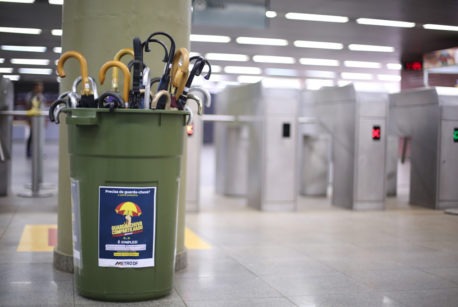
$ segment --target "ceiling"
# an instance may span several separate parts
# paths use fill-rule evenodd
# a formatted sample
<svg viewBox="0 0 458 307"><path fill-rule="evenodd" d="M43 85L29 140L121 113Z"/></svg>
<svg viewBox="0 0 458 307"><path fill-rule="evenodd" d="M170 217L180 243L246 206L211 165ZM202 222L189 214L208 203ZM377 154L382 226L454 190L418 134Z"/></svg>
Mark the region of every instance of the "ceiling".
<svg viewBox="0 0 458 307"><path fill-rule="evenodd" d="M217 52L245 54L251 57L249 61L241 62L211 61L223 70L215 79L237 80L238 74L224 74L225 66L242 66L257 67L261 69L261 76L266 76L267 68L285 69L291 72L304 84L308 78L318 79L323 78L336 82L341 79L341 72L359 72L370 73L374 82L379 82L377 75L399 75L399 71L386 69L386 64L410 61L421 61L423 53L458 46L458 32L431 30L422 29L422 25L427 23L458 26L458 0L452 0L269 0L266 9L277 12L277 17L265 19L262 27L251 28L235 22L226 26L222 25L210 26L192 24L192 34L226 35L232 39L229 43L216 43L192 42L190 50L204 55L209 52ZM54 73L55 61L60 55L52 51L54 47L60 46L60 37L51 35L51 29L60 29L62 5L49 5L48 0L37 0L32 4L0 3L0 27L26 27L42 29L42 33L38 35L0 33L0 45L32 45L48 47L45 53L17 52L0 50L0 58L5 59L0 68L13 68L12 74L17 74L20 67L50 68ZM334 15L350 17L348 23L335 23L289 20L283 16L288 12ZM357 24L355 20L360 17L406 21L416 23L415 27L407 29ZM287 39L288 46L263 46L238 44L235 40L240 36ZM342 43L344 47L342 50L332 50L301 48L293 46L294 40L300 40ZM262 55L285 56L294 58L295 64L278 64L256 63L252 61L252 55ZM394 47L394 52L374 52L352 51L348 49L348 44L382 45ZM322 58L339 60L341 65L334 67L305 65L299 64L300 58ZM50 59L49 65L36 66L11 64L10 58L29 58ZM382 67L375 69L344 67L343 61L367 61L380 63ZM42 80L55 83L55 75L43 75L21 74L20 81ZM194 0L195 4L224 6L225 0ZM265 0L229 0L233 3L245 3L264 4ZM326 78L313 72L319 71L329 72ZM267 77L277 77L276 73Z"/></svg>

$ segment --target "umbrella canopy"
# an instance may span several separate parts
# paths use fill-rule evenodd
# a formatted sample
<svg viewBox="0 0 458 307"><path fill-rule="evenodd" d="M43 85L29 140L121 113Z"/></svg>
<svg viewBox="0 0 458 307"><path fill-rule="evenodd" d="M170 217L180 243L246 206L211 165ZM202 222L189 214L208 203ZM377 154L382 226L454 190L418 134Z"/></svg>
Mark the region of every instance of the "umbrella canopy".
<svg viewBox="0 0 458 307"><path fill-rule="evenodd" d="M117 214L134 216L140 216L142 213L142 211L140 207L136 204L132 202L128 201L126 202L120 203L115 209L115 211Z"/></svg>

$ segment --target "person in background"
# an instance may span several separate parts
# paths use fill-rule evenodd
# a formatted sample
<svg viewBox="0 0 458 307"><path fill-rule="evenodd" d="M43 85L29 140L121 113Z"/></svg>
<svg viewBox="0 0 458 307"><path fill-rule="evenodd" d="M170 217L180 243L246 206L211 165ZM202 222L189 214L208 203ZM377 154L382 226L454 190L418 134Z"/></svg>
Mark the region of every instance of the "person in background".
<svg viewBox="0 0 458 307"><path fill-rule="evenodd" d="M36 108L41 109L45 102L45 98L43 94L44 87L42 82L36 82L34 85L33 89L31 92L27 93L26 98L27 109L29 109ZM31 121L29 117L28 121L30 129L29 130L29 136L27 140L26 149L26 154L27 158L30 158L32 153L31 152L32 131L31 122Z"/></svg>

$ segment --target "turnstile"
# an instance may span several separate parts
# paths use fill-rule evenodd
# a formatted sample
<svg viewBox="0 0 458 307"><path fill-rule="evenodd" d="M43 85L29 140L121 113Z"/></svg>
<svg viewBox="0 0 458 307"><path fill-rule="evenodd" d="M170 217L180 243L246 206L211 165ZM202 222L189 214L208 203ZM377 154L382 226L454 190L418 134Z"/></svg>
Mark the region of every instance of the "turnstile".
<svg viewBox="0 0 458 307"><path fill-rule="evenodd" d="M386 190L386 136L387 94L381 93L357 93L352 85L341 87L331 87L323 88L314 93L315 110L317 118L332 136L332 204L341 207L357 210L384 209Z"/></svg>
<svg viewBox="0 0 458 307"><path fill-rule="evenodd" d="M390 95L390 120L398 136L411 138L410 163L411 161L409 203L415 205L438 209L454 208L458 207L458 190L456 186L456 175L458 171L458 89L449 88L447 94L441 94L441 88L421 88Z"/></svg>
<svg viewBox="0 0 458 307"><path fill-rule="evenodd" d="M298 107L300 99L300 92L296 90L262 88L262 92L259 98L259 102L255 118L250 123L250 132L248 174L248 205L259 210L276 211L289 211L297 209L297 176L298 172L297 161L297 121Z"/></svg>
<svg viewBox="0 0 458 307"><path fill-rule="evenodd" d="M11 187L11 168L12 166L11 161L12 139L12 116L4 116L0 115L0 196L7 196ZM0 111L5 111L12 110L14 101L13 94L13 86L10 80L0 76Z"/></svg>
<svg viewBox="0 0 458 307"><path fill-rule="evenodd" d="M225 89L215 96L215 102L216 114L233 117L234 120L223 122L215 122L215 160L216 164L215 181L215 188L217 193L228 196L234 196L245 197L247 193L248 159L248 150L251 142L249 121L241 120L245 117L253 116L257 109L256 105L259 103L260 89L260 83L237 86L230 86Z"/></svg>
<svg viewBox="0 0 458 307"><path fill-rule="evenodd" d="M317 197L318 196L326 196L329 182L330 139L330 135L318 121L314 120L315 116L312 92L305 90L300 105L299 115L300 113L298 132L299 160L299 191L301 195Z"/></svg>

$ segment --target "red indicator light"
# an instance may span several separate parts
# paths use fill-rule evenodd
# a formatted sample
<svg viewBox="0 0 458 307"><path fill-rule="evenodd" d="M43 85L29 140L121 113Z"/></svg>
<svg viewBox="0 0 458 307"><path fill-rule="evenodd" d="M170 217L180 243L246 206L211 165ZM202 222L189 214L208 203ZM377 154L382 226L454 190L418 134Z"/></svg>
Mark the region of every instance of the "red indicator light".
<svg viewBox="0 0 458 307"><path fill-rule="evenodd" d="M372 139L375 140L380 140L381 136L381 130L380 126L373 126L372 131Z"/></svg>
<svg viewBox="0 0 458 307"><path fill-rule="evenodd" d="M422 62L418 61L414 61L412 62L406 62L404 65L404 69L406 70L421 71L423 67Z"/></svg>

